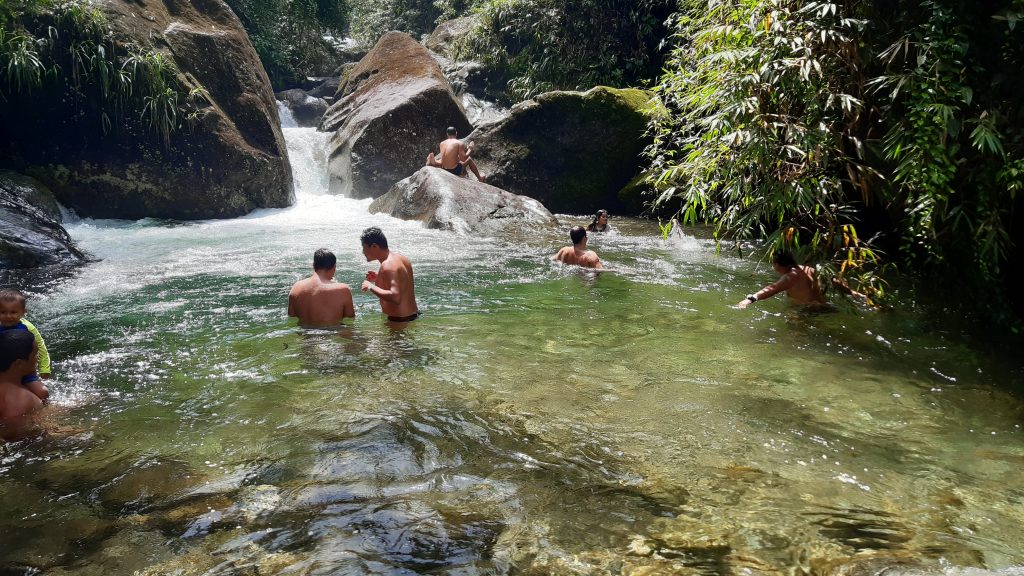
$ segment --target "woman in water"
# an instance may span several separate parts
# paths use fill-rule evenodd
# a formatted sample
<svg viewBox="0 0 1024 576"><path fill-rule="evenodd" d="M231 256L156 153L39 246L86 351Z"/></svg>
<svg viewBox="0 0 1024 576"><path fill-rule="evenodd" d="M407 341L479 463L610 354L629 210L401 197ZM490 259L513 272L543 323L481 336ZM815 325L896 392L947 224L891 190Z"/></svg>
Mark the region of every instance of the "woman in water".
<svg viewBox="0 0 1024 576"><path fill-rule="evenodd" d="M593 221L587 228L587 232L606 232L612 230L608 223L609 216L607 210L602 209L597 211Z"/></svg>

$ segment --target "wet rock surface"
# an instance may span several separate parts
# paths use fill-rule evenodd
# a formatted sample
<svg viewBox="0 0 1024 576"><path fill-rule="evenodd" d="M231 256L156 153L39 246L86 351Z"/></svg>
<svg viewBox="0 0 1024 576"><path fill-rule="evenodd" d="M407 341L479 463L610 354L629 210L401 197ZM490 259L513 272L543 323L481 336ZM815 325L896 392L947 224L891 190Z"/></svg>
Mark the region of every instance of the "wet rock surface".
<svg viewBox="0 0 1024 576"><path fill-rule="evenodd" d="M77 264L85 259L84 254L76 248L69 235L60 224L61 214L51 192L44 186L35 180L13 172L0 170L0 269L29 268Z"/></svg>
<svg viewBox="0 0 1024 576"><path fill-rule="evenodd" d="M290 110L299 127L313 127L318 126L329 105L323 98L313 96L300 89L285 90L274 95Z"/></svg>
<svg viewBox="0 0 1024 576"><path fill-rule="evenodd" d="M471 128L461 104L452 91L440 69L427 50L406 33L390 32L381 38L375 47L352 69L339 88L339 100L328 109L319 129L333 133L329 153L330 193L363 198L381 196L397 182L410 175L422 166L428 153L437 149L447 126L453 126L462 134L467 134Z"/></svg>
<svg viewBox="0 0 1024 576"><path fill-rule="evenodd" d="M423 221L429 228L449 230L464 234L472 232L495 232L508 226L532 227L557 225L557 221L541 203L531 198L515 195L485 183L454 175L440 168L423 167L412 176L398 183L386 194L375 200L369 208L371 213L385 213L398 218Z"/></svg>

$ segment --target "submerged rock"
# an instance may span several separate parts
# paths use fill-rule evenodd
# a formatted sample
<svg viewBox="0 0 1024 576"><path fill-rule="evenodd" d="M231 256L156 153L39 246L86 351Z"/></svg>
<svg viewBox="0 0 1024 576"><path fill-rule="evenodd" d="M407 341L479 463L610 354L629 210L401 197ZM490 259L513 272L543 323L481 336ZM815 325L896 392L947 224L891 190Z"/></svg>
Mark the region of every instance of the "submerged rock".
<svg viewBox="0 0 1024 576"><path fill-rule="evenodd" d="M68 101L63 83L57 82L30 93L14 93L0 110L0 156L50 187L59 201L83 216L133 219L147 217L190 219L239 216L256 208L288 206L293 200L291 175L276 106L267 75L238 18L222 0L142 2L115 0L89 4L102 12L118 45L134 45L162 56L176 66L177 105L171 105L173 129L166 141L132 110L109 114L110 129L106 134L101 120L104 109L92 89L83 92L93 96L74 103ZM185 118L182 109L190 89L195 110L192 118ZM36 36L46 36L46 22L40 21Z"/></svg>
<svg viewBox="0 0 1024 576"><path fill-rule="evenodd" d="M445 138L445 128L452 125L462 134L468 133L471 128L461 104L453 93L437 64L424 47L406 33L390 32L382 37L371 51L350 72L339 89L340 100L329 108L321 125L321 130L335 133L330 144L330 193L360 198L381 196L397 182L420 168L431 150L436 150L439 142Z"/></svg>
<svg viewBox="0 0 1024 576"><path fill-rule="evenodd" d="M375 200L369 207L370 213L385 213L398 218L423 221L428 228L449 230L464 234L472 232L494 232L511 225L532 227L557 225L557 221L541 203L531 198L515 195L490 185L454 175L440 168L424 167L410 177L395 184L388 193Z"/></svg>
<svg viewBox="0 0 1024 576"><path fill-rule="evenodd" d="M622 213L627 206L619 199L619 193L641 170L643 162L640 157L647 143L645 135L649 118L661 108L652 93L636 89L617 89L597 87L585 92L550 92L514 106L507 118L479 128L465 139L473 142L473 156L490 183L514 193L536 198L555 212L589 213L600 207ZM629 205L631 213L636 210L635 205Z"/></svg>
<svg viewBox="0 0 1024 576"><path fill-rule="evenodd" d="M33 179L13 172L0 170L0 269L17 268L29 268L80 263L85 257L75 246L67 232L60 224L61 217L58 205L47 188Z"/></svg>

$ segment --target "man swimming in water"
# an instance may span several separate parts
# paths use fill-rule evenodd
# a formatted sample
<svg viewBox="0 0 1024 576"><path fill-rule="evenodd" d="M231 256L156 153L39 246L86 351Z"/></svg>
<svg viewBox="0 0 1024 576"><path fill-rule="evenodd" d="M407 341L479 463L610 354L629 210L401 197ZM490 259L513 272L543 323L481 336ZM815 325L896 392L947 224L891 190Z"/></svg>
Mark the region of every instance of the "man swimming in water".
<svg viewBox="0 0 1024 576"><path fill-rule="evenodd" d="M320 249L315 252L313 260L313 275L294 284L289 294L288 305L288 315L299 319L300 325L307 327L324 327L338 324L345 318L355 318L355 313L352 295L349 285L334 281L336 269L336 256L326 249Z"/></svg>
<svg viewBox="0 0 1024 576"><path fill-rule="evenodd" d="M757 292L749 295L736 305L740 308L746 308L749 304L771 297L784 290L794 304L803 305L824 305L825 301L819 286L814 267L798 265L792 253L786 250L775 252L773 259L773 268L780 275L780 279Z"/></svg>
<svg viewBox="0 0 1024 576"><path fill-rule="evenodd" d="M486 181L477 168L476 164L470 156L471 148L457 138L457 129L449 126L446 131L447 139L440 143L440 160L432 151L428 156L426 165L442 168L457 176L468 177L466 170L467 166L480 182Z"/></svg>
<svg viewBox="0 0 1024 576"><path fill-rule="evenodd" d="M410 260L399 253L390 251L386 237L378 227L370 227L363 231L360 238L363 253L367 262L377 260L380 264L378 272L368 271L361 288L363 292L370 292L379 298L381 307L389 322L397 324L403 324L417 319L420 315L415 297L413 269Z"/></svg>
<svg viewBox="0 0 1024 576"><path fill-rule="evenodd" d="M570 232L570 238L574 245L561 248L557 254L552 257L552 259L568 264L577 265L584 267L599 269L603 268L601 261L594 251L586 249L587 243L587 232L582 226L574 226Z"/></svg>

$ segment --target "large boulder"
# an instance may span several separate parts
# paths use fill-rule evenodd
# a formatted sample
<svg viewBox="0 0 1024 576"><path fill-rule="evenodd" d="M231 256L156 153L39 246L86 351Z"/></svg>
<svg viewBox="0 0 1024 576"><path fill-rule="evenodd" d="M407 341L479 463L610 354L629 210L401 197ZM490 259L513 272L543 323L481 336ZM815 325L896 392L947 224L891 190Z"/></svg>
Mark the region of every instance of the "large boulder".
<svg viewBox="0 0 1024 576"><path fill-rule="evenodd" d="M397 182L422 167L429 152L438 150L438 143L445 138L445 128L452 125L462 134L468 134L471 128L464 111L429 52L409 35L401 32L389 32L383 36L369 53L348 75L339 89L340 100L329 108L321 125L323 131L334 132L329 151L330 193L359 198L382 196Z"/></svg>
<svg viewBox="0 0 1024 576"><path fill-rule="evenodd" d="M13 172L0 170L0 269L25 268L80 263L85 257L74 245L66 230L60 224L61 217L59 209L50 191L37 181Z"/></svg>
<svg viewBox="0 0 1024 576"><path fill-rule="evenodd" d="M274 94L279 101L290 110L298 126L303 127L317 127L328 107L327 102L321 98L312 96L301 89L291 89Z"/></svg>
<svg viewBox="0 0 1024 576"><path fill-rule="evenodd" d="M479 128L465 139L473 143L473 156L490 183L516 194L526 195L538 199L554 212L591 213L600 208L624 213L626 207L617 194L643 169L642 152L649 141L645 136L650 116L662 109L652 93L637 89L619 89L597 87L585 92L549 92L514 106L506 118ZM635 213L635 206L627 212Z"/></svg>
<svg viewBox="0 0 1024 576"><path fill-rule="evenodd" d="M557 225L557 221L543 205L534 199L515 195L485 183L454 175L440 168L423 167L413 175L397 183L384 195L374 200L369 209L370 213L385 213L401 219L423 221L428 228L454 231L462 234L484 232L497 232L509 226L529 227L550 226Z"/></svg>
<svg viewBox="0 0 1024 576"><path fill-rule="evenodd" d="M97 87L84 91L84 100L69 100L65 82L52 82L30 93L15 93L0 109L0 155L7 164L48 184L59 201L83 216L133 219L145 217L196 219L239 216L260 207L285 207L293 201L291 174L271 84L238 18L222 0L107 0L90 4L102 11L118 46L134 46L159 55L172 64L177 97L173 130L166 141L130 106L119 114L103 104ZM45 38L47 24L44 19L34 34ZM105 112L111 123L106 131L101 120ZM187 119L183 106L192 106Z"/></svg>

